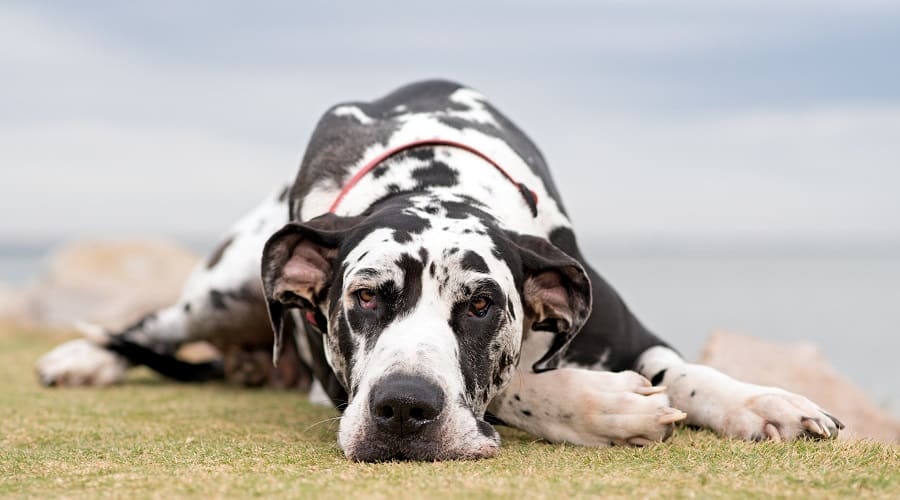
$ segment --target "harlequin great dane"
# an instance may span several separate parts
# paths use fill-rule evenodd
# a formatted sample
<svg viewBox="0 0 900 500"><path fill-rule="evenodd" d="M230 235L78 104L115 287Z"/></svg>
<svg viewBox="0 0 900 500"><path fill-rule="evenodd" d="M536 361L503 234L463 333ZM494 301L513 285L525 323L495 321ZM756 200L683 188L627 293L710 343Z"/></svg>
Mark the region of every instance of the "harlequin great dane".
<svg viewBox="0 0 900 500"><path fill-rule="evenodd" d="M129 329L65 343L39 360L38 373L45 385L103 385L122 381L127 367L142 363L182 381L221 377L217 363L187 364L171 356L179 344L204 339L219 345L273 346L276 363L286 342L292 338L302 359L342 414L337 441L348 458L367 461L394 459L432 460L488 457L498 453L499 437L491 423L503 422L549 441L591 446L644 445L666 439L677 420L712 429L720 434L749 440L835 437L843 424L803 396L735 380L709 367L689 363L640 323L612 288L584 260L559 195L541 153L523 132L474 90L443 80L407 85L376 101L339 104L325 113L314 132L295 181L272 195L234 227L224 243L194 272L177 304L149 315Z"/></svg>

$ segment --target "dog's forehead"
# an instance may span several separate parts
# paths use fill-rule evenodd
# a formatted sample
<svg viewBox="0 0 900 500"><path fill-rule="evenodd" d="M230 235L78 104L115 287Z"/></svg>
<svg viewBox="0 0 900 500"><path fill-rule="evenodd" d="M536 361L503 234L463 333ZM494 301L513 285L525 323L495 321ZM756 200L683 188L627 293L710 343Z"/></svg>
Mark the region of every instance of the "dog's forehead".
<svg viewBox="0 0 900 500"><path fill-rule="evenodd" d="M368 233L357 241L354 247L346 254L344 275L345 279L363 270L368 273L375 271L387 273L399 271L398 261L405 256L412 257L431 268L432 277L439 269L445 272L467 272L487 274L506 275L509 268L490 233L490 223L478 204L449 193L414 196L407 200L408 204L402 211L402 216L376 221L375 228L367 228Z"/></svg>

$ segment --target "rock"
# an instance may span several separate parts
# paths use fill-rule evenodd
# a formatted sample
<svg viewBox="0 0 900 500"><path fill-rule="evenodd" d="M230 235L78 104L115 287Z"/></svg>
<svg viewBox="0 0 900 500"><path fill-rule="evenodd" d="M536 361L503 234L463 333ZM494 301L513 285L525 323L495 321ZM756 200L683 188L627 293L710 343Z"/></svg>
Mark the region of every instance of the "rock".
<svg viewBox="0 0 900 500"><path fill-rule="evenodd" d="M30 322L45 326L69 328L75 321L86 321L114 329L125 327L150 311L169 305L177 300L181 287L198 260L194 254L173 244L160 241L118 241L114 242L79 242L66 245L52 254L48 261L46 270L24 292L20 315Z"/></svg>
<svg viewBox="0 0 900 500"><path fill-rule="evenodd" d="M785 343L769 341L732 333L716 332L709 338L699 362L713 367L733 377L752 383L781 387L808 397L839 418L848 427L840 433L843 439L869 438L888 443L900 443L900 422L878 406L867 393L840 374L830 365L816 346L809 343Z"/></svg>

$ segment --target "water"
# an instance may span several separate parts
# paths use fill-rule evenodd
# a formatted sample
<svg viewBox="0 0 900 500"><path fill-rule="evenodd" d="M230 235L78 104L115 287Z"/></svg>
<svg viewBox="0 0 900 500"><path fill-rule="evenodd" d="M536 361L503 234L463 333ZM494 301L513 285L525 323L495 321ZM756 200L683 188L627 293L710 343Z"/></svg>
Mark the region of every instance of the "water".
<svg viewBox="0 0 900 500"><path fill-rule="evenodd" d="M27 284L42 268L44 257L44 253L16 255L5 255L0 252L0 284L12 286L21 286Z"/></svg>
<svg viewBox="0 0 900 500"><path fill-rule="evenodd" d="M696 359L710 332L718 329L744 333L768 339L789 341L810 340L821 346L827 358L843 373L896 413L900 408L900 385L895 371L900 354L900 257L844 258L753 257L731 258L698 258L657 256L627 257L596 256L590 259L594 266L620 293L632 309L645 324L675 346L689 359ZM42 268L42 252L20 253L0 253L0 283L21 285Z"/></svg>

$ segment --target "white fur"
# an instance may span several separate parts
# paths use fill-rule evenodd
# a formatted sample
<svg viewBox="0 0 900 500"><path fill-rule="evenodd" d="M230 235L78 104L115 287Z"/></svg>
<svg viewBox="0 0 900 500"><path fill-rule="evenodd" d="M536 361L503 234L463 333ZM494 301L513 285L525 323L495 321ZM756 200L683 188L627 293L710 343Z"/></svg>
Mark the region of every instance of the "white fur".
<svg viewBox="0 0 900 500"><path fill-rule="evenodd" d="M38 360L36 367L40 381L45 385L74 386L106 386L119 383L124 380L126 371L129 365L124 358L101 347L86 339L77 339L62 344L53 349Z"/></svg>
<svg viewBox="0 0 900 500"><path fill-rule="evenodd" d="M806 398L775 387L761 386L738 381L710 367L685 362L680 356L669 348L659 346L649 349L636 361L643 375L650 377L666 369L662 383L666 385L674 406L688 413L687 423L710 428L723 435L750 440L770 439L779 440L791 440L807 434L823 437L835 437L839 431L836 422L819 407Z"/></svg>
<svg viewBox="0 0 900 500"><path fill-rule="evenodd" d="M616 445L643 445L664 440L671 432L673 423L684 418L684 414L670 407L664 388L652 387L645 377L630 371L616 373L572 368L562 368L537 374L531 370L531 365L546 352L553 337L548 332L527 332L528 340L523 342L519 367L507 388L490 403L489 411L505 422L549 441L601 447Z"/></svg>
<svg viewBox="0 0 900 500"><path fill-rule="evenodd" d="M313 379L308 396L309 402L316 405L332 408L333 404L320 382L316 379Z"/></svg>
<svg viewBox="0 0 900 500"><path fill-rule="evenodd" d="M339 116L350 116L352 117L362 124L371 124L374 120L363 112L360 108L350 105L344 105L333 109L332 114Z"/></svg>

